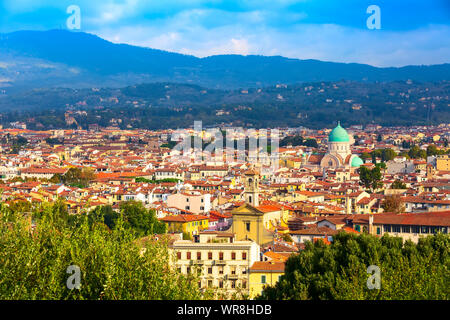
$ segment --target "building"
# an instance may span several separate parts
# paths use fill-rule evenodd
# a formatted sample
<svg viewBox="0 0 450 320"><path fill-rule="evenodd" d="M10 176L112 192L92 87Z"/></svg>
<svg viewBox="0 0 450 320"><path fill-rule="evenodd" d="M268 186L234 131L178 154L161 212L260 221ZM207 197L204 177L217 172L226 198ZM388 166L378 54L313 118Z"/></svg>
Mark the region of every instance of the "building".
<svg viewBox="0 0 450 320"><path fill-rule="evenodd" d="M450 211L446 211L444 212L434 212L412 213L395 214L389 213L373 215L363 215L357 216L351 220L354 229L363 231L374 235L381 236L385 234L401 237L405 240L410 240L417 243L420 238L435 234L439 232L446 234L448 234L450 230Z"/></svg>
<svg viewBox="0 0 450 320"><path fill-rule="evenodd" d="M182 240L173 242L170 248L175 253L176 259L176 266L181 273L188 274L198 271L200 274L199 288L214 288L216 293L225 295L228 297L235 293L249 294L249 269L255 262L259 260L260 250L260 246L252 241L235 241L234 235L230 233L208 231L199 233L193 241Z"/></svg>
<svg viewBox="0 0 450 320"><path fill-rule="evenodd" d="M341 127L340 122L338 126L331 131L328 137L328 153L322 158L320 162L320 166L322 169L327 168L359 168L363 163L362 159L356 155L352 155L350 146L351 144L349 135L345 129Z"/></svg>
<svg viewBox="0 0 450 320"><path fill-rule="evenodd" d="M249 295L251 299L252 299L261 294L265 286L272 286L276 284L284 273L285 267L285 263L277 261L257 261L253 263L250 269L249 284L250 282Z"/></svg>
<svg viewBox="0 0 450 320"><path fill-rule="evenodd" d="M180 209L189 211L195 214L199 214L208 213L211 209L212 205L211 204L211 194L194 194L182 193L180 192L175 194L169 195L167 198L167 205L170 207L174 207Z"/></svg>
<svg viewBox="0 0 450 320"><path fill-rule="evenodd" d="M248 170L245 174L245 191L244 191L246 203L238 208L234 209L231 213L233 215L232 232L236 234L237 240L250 240L254 241L260 245L263 245L272 241L273 241L274 233L268 230L282 224L283 216L283 209L265 205L259 205L259 173L254 170Z"/></svg>
<svg viewBox="0 0 450 320"><path fill-rule="evenodd" d="M183 214L178 215L170 215L158 220L165 222L167 227L167 231L170 233L183 232L184 234L188 234L192 237L200 232L209 228L209 219L207 216L201 215Z"/></svg>
<svg viewBox="0 0 450 320"><path fill-rule="evenodd" d="M436 169L439 171L450 171L450 155L448 154L446 155L438 155L436 159Z"/></svg>

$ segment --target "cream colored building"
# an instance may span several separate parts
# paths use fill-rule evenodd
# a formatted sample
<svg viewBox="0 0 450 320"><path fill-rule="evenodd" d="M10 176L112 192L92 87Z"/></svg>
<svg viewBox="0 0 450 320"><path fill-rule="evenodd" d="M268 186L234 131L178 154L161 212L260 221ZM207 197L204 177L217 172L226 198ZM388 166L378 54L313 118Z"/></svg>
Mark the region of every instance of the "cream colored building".
<svg viewBox="0 0 450 320"><path fill-rule="evenodd" d="M176 260L176 266L181 273L187 274L199 272L200 277L199 288L213 288L217 294L221 293L229 297L235 293L249 294L249 270L255 261L259 261L260 251L260 246L256 243L252 241L235 241L234 234L228 233L207 231L200 233L196 240L192 241L180 240L173 243L170 248L174 253Z"/></svg>

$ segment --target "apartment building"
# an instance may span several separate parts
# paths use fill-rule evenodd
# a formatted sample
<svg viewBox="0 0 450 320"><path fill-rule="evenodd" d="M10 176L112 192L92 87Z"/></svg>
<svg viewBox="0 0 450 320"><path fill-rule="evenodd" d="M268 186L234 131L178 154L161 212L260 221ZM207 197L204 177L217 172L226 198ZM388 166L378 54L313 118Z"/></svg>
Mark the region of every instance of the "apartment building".
<svg viewBox="0 0 450 320"><path fill-rule="evenodd" d="M450 230L450 211L446 211L444 212L431 212L415 213L393 214L389 213L373 215L359 215L351 219L351 221L355 230L360 230L374 235L381 236L385 234L401 237L405 240L410 240L417 243L420 238L439 233L447 234Z"/></svg>
<svg viewBox="0 0 450 320"><path fill-rule="evenodd" d="M245 294L249 294L249 268L260 258L260 246L256 243L252 241L235 241L235 236L231 233L212 231L205 231L198 234L193 241L181 240L173 242L170 248L175 254L176 260L175 264L179 271L186 275L195 272L200 272L199 288L214 288L217 292L230 296L234 293L241 292Z"/></svg>
<svg viewBox="0 0 450 320"><path fill-rule="evenodd" d="M212 206L211 201L211 194L203 194L199 193L195 194L184 193L180 193L172 194L167 197L167 205L170 207L174 207L180 209L189 211L195 214L200 214L207 213L211 210Z"/></svg>

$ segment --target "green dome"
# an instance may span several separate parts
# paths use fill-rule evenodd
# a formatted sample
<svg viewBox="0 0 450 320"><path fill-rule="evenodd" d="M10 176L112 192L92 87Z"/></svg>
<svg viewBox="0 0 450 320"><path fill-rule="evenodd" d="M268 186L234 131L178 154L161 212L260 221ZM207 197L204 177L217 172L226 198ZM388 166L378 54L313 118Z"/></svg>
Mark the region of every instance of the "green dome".
<svg viewBox="0 0 450 320"><path fill-rule="evenodd" d="M364 164L363 160L359 157L357 156L353 158L351 162L351 166L354 167L359 167Z"/></svg>
<svg viewBox="0 0 450 320"><path fill-rule="evenodd" d="M349 136L346 130L340 126L340 122L337 127L333 129L329 135L329 142L349 142L350 140Z"/></svg>

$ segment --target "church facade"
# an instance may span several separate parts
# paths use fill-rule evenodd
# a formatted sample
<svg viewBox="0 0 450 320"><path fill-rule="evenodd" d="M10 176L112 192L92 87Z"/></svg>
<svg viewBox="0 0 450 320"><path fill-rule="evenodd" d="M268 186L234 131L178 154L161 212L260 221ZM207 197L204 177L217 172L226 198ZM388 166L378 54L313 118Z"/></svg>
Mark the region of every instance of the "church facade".
<svg viewBox="0 0 450 320"><path fill-rule="evenodd" d="M328 140L328 152L322 159L320 163L321 169L328 168L356 168L363 164L363 161L356 155L352 155L350 146L351 146L350 136L344 128L339 123L337 127L333 129L329 135Z"/></svg>
<svg viewBox="0 0 450 320"><path fill-rule="evenodd" d="M304 166L313 169L325 170L328 169L354 169L358 168L363 164L363 160L359 156L351 154L351 144L352 144L350 136L344 128L339 123L338 126L331 131L328 137L328 152L324 155L313 154L308 156L304 155Z"/></svg>

